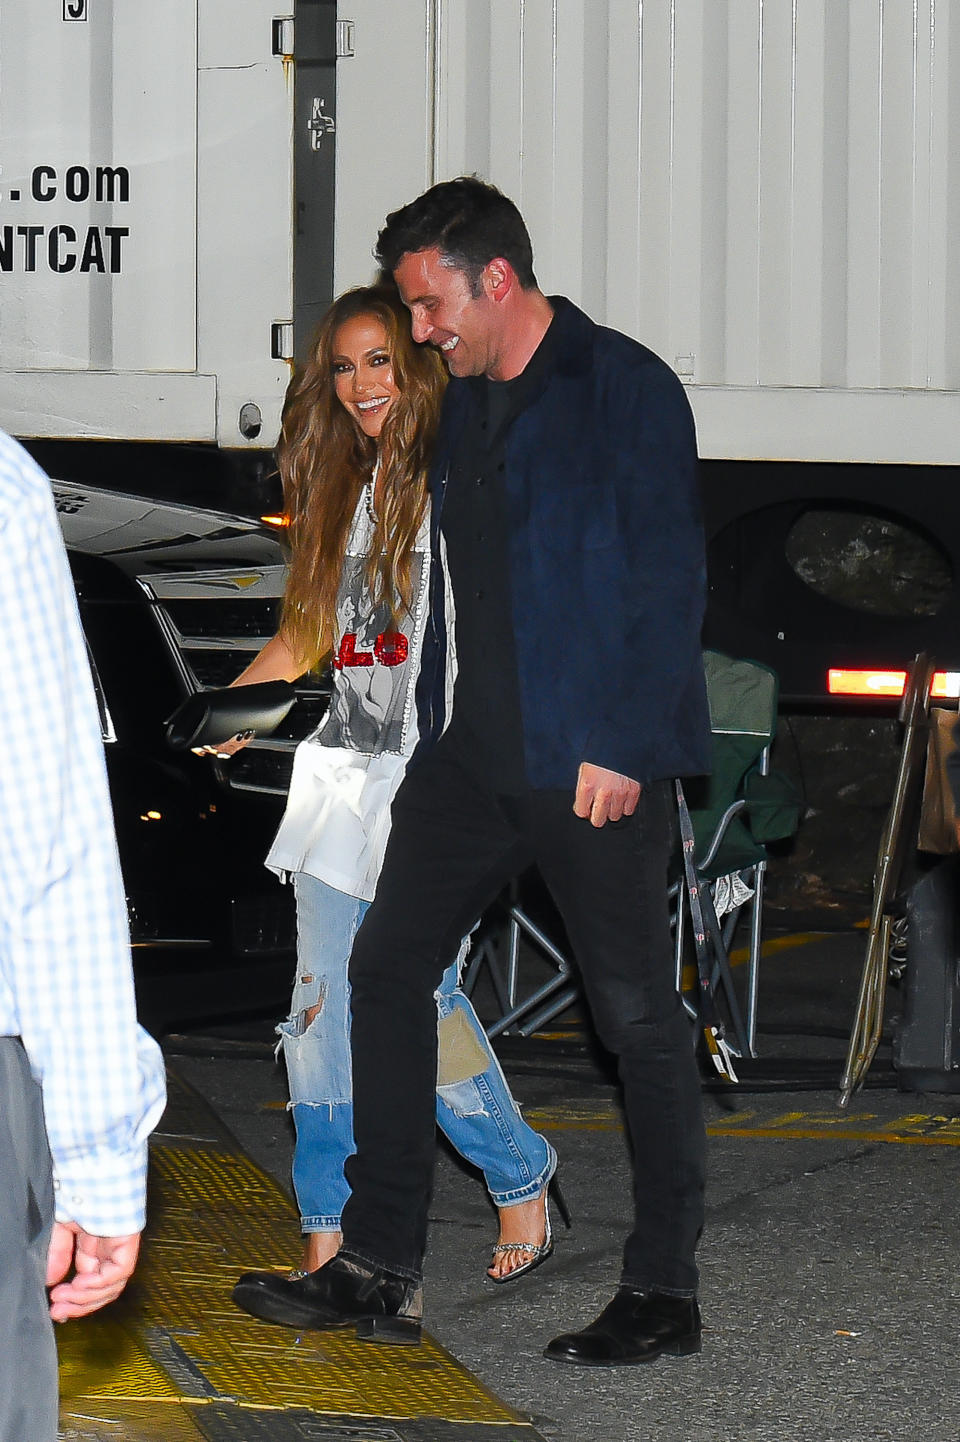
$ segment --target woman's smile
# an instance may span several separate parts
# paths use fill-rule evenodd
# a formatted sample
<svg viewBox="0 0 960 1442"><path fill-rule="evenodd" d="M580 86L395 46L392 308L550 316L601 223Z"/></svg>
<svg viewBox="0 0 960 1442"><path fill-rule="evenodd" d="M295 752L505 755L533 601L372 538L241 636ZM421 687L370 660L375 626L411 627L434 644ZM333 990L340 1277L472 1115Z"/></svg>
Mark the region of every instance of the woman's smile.
<svg viewBox="0 0 960 1442"><path fill-rule="evenodd" d="M379 436L386 417L400 393L394 381L392 359L385 327L375 315L360 315L344 322L334 335L332 365L334 387L338 398L364 434L374 439Z"/></svg>

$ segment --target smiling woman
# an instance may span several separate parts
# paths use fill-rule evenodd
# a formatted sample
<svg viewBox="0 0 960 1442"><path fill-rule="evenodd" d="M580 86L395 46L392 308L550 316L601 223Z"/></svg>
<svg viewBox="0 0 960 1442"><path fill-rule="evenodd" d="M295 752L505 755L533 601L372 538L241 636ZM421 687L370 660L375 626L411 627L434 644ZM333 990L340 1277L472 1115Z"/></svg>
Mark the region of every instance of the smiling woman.
<svg viewBox="0 0 960 1442"><path fill-rule="evenodd" d="M389 340L384 324L375 315L358 315L344 322L335 333L333 339L333 365L334 385L337 397L366 436L376 439L380 434L388 414L400 392L395 382Z"/></svg>
<svg viewBox="0 0 960 1442"><path fill-rule="evenodd" d="M305 366L296 374L286 397L278 456L290 526L287 533L292 553L281 626L286 641L307 669L314 667L335 645L334 628L342 566L359 496L366 490L375 529L374 542L365 558L365 571L377 602L410 601L413 544L424 516L426 467L446 378L441 361L430 349L413 344L408 315L392 286L351 290L336 301L320 325ZM376 471L377 496L371 496Z"/></svg>

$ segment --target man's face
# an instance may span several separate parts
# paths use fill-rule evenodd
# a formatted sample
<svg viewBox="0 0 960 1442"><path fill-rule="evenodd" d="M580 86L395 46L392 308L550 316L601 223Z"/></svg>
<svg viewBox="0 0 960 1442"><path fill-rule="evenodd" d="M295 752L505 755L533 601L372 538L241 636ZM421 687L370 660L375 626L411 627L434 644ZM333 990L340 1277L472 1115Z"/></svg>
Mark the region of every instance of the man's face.
<svg viewBox="0 0 960 1442"><path fill-rule="evenodd" d="M415 342L432 344L439 349L452 375L458 377L488 373L496 363L497 308L485 289L477 298L472 295L468 279L464 272L443 264L439 250L433 248L404 254L393 274L401 296L411 313L412 334Z"/></svg>

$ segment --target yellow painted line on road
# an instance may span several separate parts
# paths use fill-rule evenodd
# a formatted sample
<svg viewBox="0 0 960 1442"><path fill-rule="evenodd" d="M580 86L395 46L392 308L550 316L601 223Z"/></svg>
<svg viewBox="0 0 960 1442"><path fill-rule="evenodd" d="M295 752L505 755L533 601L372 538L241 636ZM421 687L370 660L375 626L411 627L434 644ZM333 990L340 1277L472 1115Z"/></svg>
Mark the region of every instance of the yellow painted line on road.
<svg viewBox="0 0 960 1442"><path fill-rule="evenodd" d="M833 1112L820 1113L796 1111L766 1119L751 1112L738 1113L735 1117L711 1124L707 1129L708 1135L718 1137L788 1140L842 1140L928 1146L960 1146L960 1118L941 1115L908 1113L886 1122L880 1120L877 1114L868 1112L854 1114Z"/></svg>
<svg viewBox="0 0 960 1442"><path fill-rule="evenodd" d="M765 958L790 950L800 948L822 939L828 933L818 932L797 933L771 938L761 944L761 957ZM741 947L731 952L729 958L732 965L741 965L749 959L749 947Z"/></svg>
<svg viewBox="0 0 960 1442"><path fill-rule="evenodd" d="M877 1112L856 1113L792 1111L766 1116L756 1110L748 1109L711 1123L705 1129L712 1138L878 1142L891 1144L933 1146L960 1146L960 1118L936 1114L905 1114L889 1121L881 1121ZM548 1107L525 1110L525 1117L534 1128L556 1131L594 1131L617 1132L623 1130L622 1114L614 1105L605 1102L562 1107Z"/></svg>
<svg viewBox="0 0 960 1442"><path fill-rule="evenodd" d="M769 939L761 944L761 960L784 952L801 948L819 940L830 933L820 932L797 933ZM684 966L682 974L682 988L685 992L694 989L697 981L697 969L691 962ZM735 967L745 964L749 959L749 947L740 947L731 952L729 956L730 966Z"/></svg>
<svg viewBox="0 0 960 1442"><path fill-rule="evenodd" d="M623 1130L622 1114L610 1104L602 1103L595 1106L587 1103L582 1105L530 1108L524 1108L523 1117L535 1130L572 1131L601 1131L614 1132Z"/></svg>

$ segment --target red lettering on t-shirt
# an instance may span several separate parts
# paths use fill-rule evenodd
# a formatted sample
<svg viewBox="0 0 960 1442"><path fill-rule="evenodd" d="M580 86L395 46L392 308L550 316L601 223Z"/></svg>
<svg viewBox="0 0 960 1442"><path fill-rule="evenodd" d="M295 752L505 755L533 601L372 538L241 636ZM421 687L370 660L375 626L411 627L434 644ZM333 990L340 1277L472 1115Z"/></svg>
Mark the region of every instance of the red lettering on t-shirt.
<svg viewBox="0 0 960 1442"><path fill-rule="evenodd" d="M377 636L374 651L377 660L389 667L400 665L408 658L408 639L402 632L388 631Z"/></svg>
<svg viewBox="0 0 960 1442"><path fill-rule="evenodd" d="M392 667L402 664L407 659L409 648L408 639L402 632L388 631L377 635L373 651L356 651L356 642L357 638L355 633L344 633L333 661L334 669L358 666L368 667L374 665L375 660L388 667Z"/></svg>
<svg viewBox="0 0 960 1442"><path fill-rule="evenodd" d="M355 633L344 633L333 663L335 669L357 666L372 666L374 662L374 654L369 651L356 651L356 644L357 637Z"/></svg>

